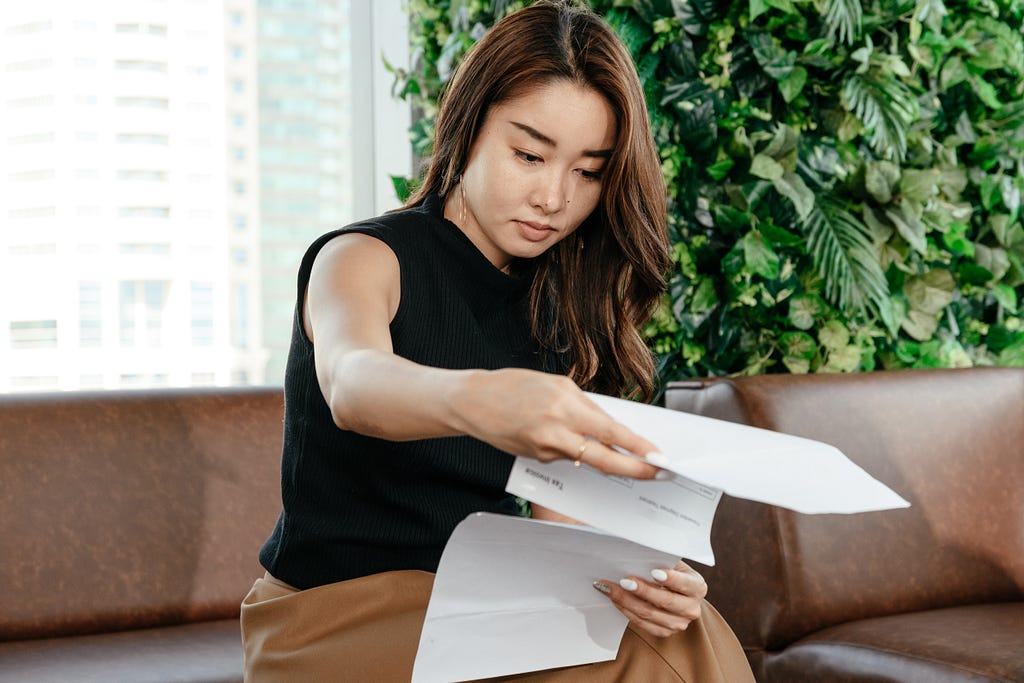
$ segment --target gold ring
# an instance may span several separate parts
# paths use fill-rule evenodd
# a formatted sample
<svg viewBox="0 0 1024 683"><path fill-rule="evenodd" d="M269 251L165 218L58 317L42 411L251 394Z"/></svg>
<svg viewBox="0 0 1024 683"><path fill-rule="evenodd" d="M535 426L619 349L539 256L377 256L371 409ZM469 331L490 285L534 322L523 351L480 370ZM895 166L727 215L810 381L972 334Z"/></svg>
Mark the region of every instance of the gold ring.
<svg viewBox="0 0 1024 683"><path fill-rule="evenodd" d="M581 465L584 454L588 445L586 438L581 445L578 450L577 458L573 462L574 467L580 467Z"/></svg>

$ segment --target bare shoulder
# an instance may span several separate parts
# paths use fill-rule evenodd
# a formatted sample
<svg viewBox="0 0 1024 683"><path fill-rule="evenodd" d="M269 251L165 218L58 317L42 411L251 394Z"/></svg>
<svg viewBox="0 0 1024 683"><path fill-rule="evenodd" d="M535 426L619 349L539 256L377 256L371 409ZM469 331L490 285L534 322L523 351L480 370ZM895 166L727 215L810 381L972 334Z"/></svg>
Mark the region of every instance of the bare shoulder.
<svg viewBox="0 0 1024 683"><path fill-rule="evenodd" d="M382 241L372 236L360 233L342 233L325 243L314 259L306 292L303 320L308 337L313 338L313 319L321 319L329 322L337 314L357 314L361 317L374 310L385 316L384 321L392 320L398 309L401 294L399 261L390 247Z"/></svg>

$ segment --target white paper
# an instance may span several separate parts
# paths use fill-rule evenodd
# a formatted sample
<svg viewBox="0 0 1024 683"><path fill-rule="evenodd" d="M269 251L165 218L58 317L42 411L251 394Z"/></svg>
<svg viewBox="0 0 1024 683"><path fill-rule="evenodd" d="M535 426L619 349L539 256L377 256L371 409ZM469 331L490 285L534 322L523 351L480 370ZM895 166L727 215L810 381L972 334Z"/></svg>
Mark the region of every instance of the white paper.
<svg viewBox="0 0 1024 683"><path fill-rule="evenodd" d="M590 528L477 512L458 525L446 546L436 576L414 666L412 683L461 681L614 659L628 620L591 584L598 579L616 581L626 576L647 576L652 568L674 566L677 558Z"/></svg>
<svg viewBox="0 0 1024 683"><path fill-rule="evenodd" d="M654 464L710 487L718 488L733 496L762 502L809 514L830 513L852 513L910 507L908 502L850 460L834 446L813 440L749 426L594 394L587 395L610 415L656 445L665 457Z"/></svg>
<svg viewBox="0 0 1024 683"><path fill-rule="evenodd" d="M588 395L615 419L657 445L664 457L650 462L679 475L675 481L639 481L607 476L585 465L578 468L565 459L545 464L532 459L517 458L505 490L587 524L634 541L708 565L715 564L709 537L714 515L722 490L736 497L764 502L806 513L852 513L910 506L908 502L859 467L833 446L805 438L613 398L592 394Z"/></svg>
<svg viewBox="0 0 1024 683"><path fill-rule="evenodd" d="M574 467L572 461L560 460L544 465L533 459L517 458L505 488L508 492L554 510L592 526L652 548L710 565L714 564L710 535L714 514L721 497L721 491L680 476L668 481L637 480L609 476L589 467Z"/></svg>

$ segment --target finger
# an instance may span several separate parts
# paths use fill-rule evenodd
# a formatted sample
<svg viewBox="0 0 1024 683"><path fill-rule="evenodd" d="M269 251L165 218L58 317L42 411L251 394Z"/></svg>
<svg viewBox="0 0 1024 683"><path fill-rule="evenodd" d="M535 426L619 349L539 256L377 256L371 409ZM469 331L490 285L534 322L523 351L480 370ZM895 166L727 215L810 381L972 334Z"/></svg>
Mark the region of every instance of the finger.
<svg viewBox="0 0 1024 683"><path fill-rule="evenodd" d="M651 576L656 584L676 593L701 599L705 597L708 589L707 584L702 575L690 567L686 563L680 562L672 568L659 568L651 571Z"/></svg>
<svg viewBox="0 0 1024 683"><path fill-rule="evenodd" d="M585 442L586 446L581 453L580 446L573 451L571 459L590 466L606 474L639 479L651 479L656 477L661 470L641 460L621 453L599 441L591 439Z"/></svg>
<svg viewBox="0 0 1024 683"><path fill-rule="evenodd" d="M584 425L587 433L608 446L620 448L640 458L644 458L651 453L660 451L656 445L609 416L601 407L588 398L584 397L587 403L589 410L588 422Z"/></svg>
<svg viewBox="0 0 1024 683"><path fill-rule="evenodd" d="M670 591L647 584L633 577L623 580L623 584L617 584L613 582L603 581L609 589L609 598L621 610L627 610L636 616L640 623L666 629L675 632L685 630L693 619L694 614L699 615L699 602L692 598L686 598ZM668 610L641 596L651 596L652 592L660 593L659 598L672 608ZM621 585L636 585L636 590L627 590Z"/></svg>
<svg viewBox="0 0 1024 683"><path fill-rule="evenodd" d="M666 616L658 621L668 626L678 624L677 619L681 619L688 623L701 617L702 601L700 597L682 593L630 577L628 586L636 585L636 590L628 591L634 597L649 603Z"/></svg>

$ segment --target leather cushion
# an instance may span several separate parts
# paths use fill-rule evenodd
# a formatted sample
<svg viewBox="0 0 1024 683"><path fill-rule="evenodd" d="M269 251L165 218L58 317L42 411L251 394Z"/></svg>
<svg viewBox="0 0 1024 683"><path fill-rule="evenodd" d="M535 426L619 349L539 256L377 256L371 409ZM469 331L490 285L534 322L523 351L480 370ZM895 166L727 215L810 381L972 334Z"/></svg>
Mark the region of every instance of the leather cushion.
<svg viewBox="0 0 1024 683"><path fill-rule="evenodd" d="M961 683L969 681L1024 681L1024 601L957 607L861 620L829 628L796 642L779 654L765 653L766 681L792 683L862 683L926 681L930 683Z"/></svg>
<svg viewBox="0 0 1024 683"><path fill-rule="evenodd" d="M180 683L230 683L242 681L243 659L239 622L236 618L209 622L115 633L0 643L0 683L66 683L71 680L80 683Z"/></svg>

